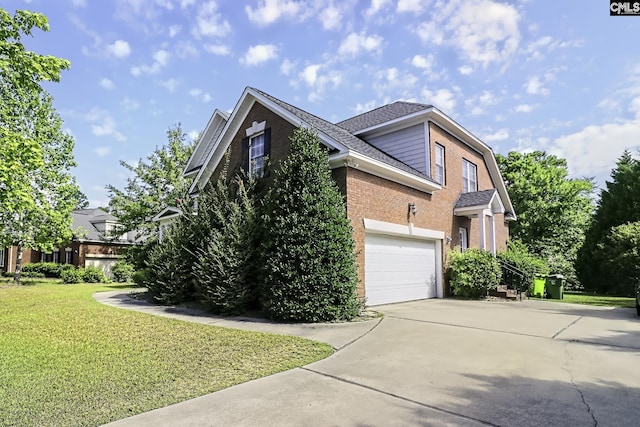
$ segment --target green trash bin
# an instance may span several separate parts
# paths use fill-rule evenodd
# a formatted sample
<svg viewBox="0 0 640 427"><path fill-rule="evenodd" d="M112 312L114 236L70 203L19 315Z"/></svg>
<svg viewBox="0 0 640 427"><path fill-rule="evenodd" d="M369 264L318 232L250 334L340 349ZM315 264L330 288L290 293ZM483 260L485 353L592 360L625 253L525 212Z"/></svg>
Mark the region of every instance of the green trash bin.
<svg viewBox="0 0 640 427"><path fill-rule="evenodd" d="M554 275L548 275L547 277L546 284L547 298L554 299L563 299L564 287L566 279L561 275L558 274Z"/></svg>
<svg viewBox="0 0 640 427"><path fill-rule="evenodd" d="M535 275L534 278L533 283L532 296L540 298L542 298L544 295L546 279L546 276L542 275Z"/></svg>

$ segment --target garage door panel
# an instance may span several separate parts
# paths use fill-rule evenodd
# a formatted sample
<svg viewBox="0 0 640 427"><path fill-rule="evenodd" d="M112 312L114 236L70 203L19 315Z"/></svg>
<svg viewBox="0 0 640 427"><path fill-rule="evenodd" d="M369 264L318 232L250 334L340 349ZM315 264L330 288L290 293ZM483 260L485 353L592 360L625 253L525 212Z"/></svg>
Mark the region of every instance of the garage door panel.
<svg viewBox="0 0 640 427"><path fill-rule="evenodd" d="M374 235L367 235L365 239L365 290L368 304L373 305L427 298L436 297L436 282L435 278L436 260L435 241L404 238L392 236Z"/></svg>

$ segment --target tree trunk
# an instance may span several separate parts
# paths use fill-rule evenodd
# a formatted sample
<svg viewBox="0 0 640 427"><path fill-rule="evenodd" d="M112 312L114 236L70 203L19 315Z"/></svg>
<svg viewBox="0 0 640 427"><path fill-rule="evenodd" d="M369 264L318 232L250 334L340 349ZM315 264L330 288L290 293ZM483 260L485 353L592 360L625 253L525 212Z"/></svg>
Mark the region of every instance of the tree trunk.
<svg viewBox="0 0 640 427"><path fill-rule="evenodd" d="M17 257L14 276L14 280L15 284L20 285L21 283L22 258L24 249L22 243L18 243L17 246Z"/></svg>

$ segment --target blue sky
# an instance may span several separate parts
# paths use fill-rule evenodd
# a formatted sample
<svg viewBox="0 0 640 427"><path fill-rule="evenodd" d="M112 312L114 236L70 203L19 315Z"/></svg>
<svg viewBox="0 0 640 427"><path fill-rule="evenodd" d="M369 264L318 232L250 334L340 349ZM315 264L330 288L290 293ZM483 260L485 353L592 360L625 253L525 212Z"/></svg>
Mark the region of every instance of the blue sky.
<svg viewBox="0 0 640 427"><path fill-rule="evenodd" d="M179 122L191 136L202 130L216 107L230 112L246 86L253 86L326 119L336 122L392 101L403 100L433 104L501 153L541 149L566 158L573 177L592 176L602 185L623 149L640 149L640 16L611 17L607 0L578 1L407 0L0 0L0 6L8 10L27 9L46 14L52 30L24 40L28 49L69 59L72 68L64 72L60 84L46 84L67 131L75 137L76 176L92 207L108 204L107 183L123 189L127 176L119 161L135 162L166 142L166 129Z"/></svg>

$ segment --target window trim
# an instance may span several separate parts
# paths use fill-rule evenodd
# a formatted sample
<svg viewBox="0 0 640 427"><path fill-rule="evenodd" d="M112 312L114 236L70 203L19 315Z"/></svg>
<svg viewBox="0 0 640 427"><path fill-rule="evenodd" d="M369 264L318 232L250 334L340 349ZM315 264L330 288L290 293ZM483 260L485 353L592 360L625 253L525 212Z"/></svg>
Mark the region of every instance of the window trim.
<svg viewBox="0 0 640 427"><path fill-rule="evenodd" d="M469 236L468 229L465 227L459 227L459 238L460 248L461 252L465 252L469 247Z"/></svg>
<svg viewBox="0 0 640 427"><path fill-rule="evenodd" d="M464 158L463 159L462 170L463 188L463 192L467 193L470 192L477 192L478 190L477 165ZM474 183L473 188L469 188L471 183ZM473 180L470 179L471 175L473 175ZM473 170L473 174L469 173Z"/></svg>
<svg viewBox="0 0 640 427"><path fill-rule="evenodd" d="M266 147L265 140L266 136L264 131L249 137L248 146L248 156L249 162L248 166L249 168L248 172L250 176L258 175L262 173L264 169L265 145ZM255 141L259 140L257 139L260 138L262 149L262 153L258 156L253 157L254 140ZM254 160L260 159L260 167L256 167L257 161L254 165Z"/></svg>
<svg viewBox="0 0 640 427"><path fill-rule="evenodd" d="M434 162L435 170L435 174L434 178L436 182L443 186L446 185L446 150L444 146L436 142L435 145L435 158ZM438 167L440 166L442 170L442 175L440 181L438 178ZM439 166L439 154L441 154L441 161L443 163Z"/></svg>

